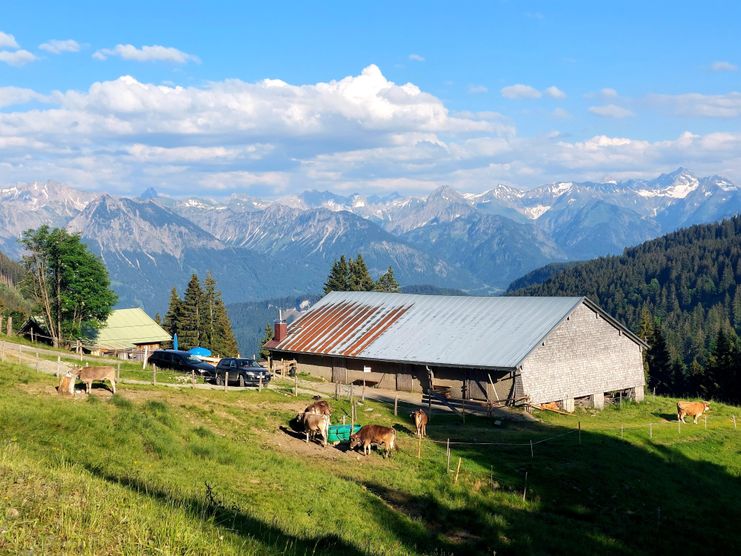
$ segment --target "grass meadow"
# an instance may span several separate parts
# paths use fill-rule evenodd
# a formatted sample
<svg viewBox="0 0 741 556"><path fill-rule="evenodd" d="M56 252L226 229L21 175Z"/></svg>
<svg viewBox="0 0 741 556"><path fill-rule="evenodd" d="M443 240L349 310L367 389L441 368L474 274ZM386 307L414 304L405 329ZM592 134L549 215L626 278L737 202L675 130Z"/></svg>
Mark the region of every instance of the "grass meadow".
<svg viewBox="0 0 741 556"><path fill-rule="evenodd" d="M706 422L676 426L675 400L662 397L599 412L580 410L573 416L536 413L537 421L479 418L434 414L428 428L429 439L417 444L406 409L394 418L392 407L368 401L358 408L359 422L392 425L398 430L400 450L387 460L374 451L370 457L305 442L285 426L310 398L291 396L289 384L260 391L224 391L121 384L116 397L100 386L90 397L66 398L55 395L54 378L17 365L0 363L0 553L161 554L586 554L740 553L741 549L741 430L733 429L732 414L741 420L740 408L715 404ZM349 401L332 402L335 421L350 410ZM447 468L446 440L451 440L450 472Z"/></svg>

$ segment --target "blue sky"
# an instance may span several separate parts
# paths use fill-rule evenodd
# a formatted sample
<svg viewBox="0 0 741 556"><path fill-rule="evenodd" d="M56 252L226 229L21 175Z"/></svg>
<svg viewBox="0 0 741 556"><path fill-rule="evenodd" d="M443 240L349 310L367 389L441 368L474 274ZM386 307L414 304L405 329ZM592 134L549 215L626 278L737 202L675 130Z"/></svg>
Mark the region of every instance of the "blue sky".
<svg viewBox="0 0 741 556"><path fill-rule="evenodd" d="M703 175L718 173L741 182L741 5L735 2L305 2L246 5L241 2L128 2L122 7L103 2L14 2L5 2L0 23L0 173L3 183L50 179L89 189L133 194L151 185L169 194L223 194L239 191L261 195L280 195L310 188L338 191L424 193L446 183L467 191L482 191L499 182L527 188L551 181L655 176L682 164Z"/></svg>

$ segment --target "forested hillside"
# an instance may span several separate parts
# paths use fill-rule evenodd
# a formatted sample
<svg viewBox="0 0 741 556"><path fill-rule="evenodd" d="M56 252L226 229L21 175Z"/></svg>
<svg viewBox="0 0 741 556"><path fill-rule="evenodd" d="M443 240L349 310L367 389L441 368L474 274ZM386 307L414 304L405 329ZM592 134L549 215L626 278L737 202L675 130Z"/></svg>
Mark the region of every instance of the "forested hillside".
<svg viewBox="0 0 741 556"><path fill-rule="evenodd" d="M0 253L0 315L5 316L15 316L16 326L21 321L19 320L28 314L30 310L30 304L22 295L17 287L24 274L24 270L22 266L2 253Z"/></svg>
<svg viewBox="0 0 741 556"><path fill-rule="evenodd" d="M587 295L653 345L648 360L652 365L650 383L659 390L719 397L739 402L738 364L739 360L738 336L741 332L741 264L738 257L741 252L741 215L717 224L693 226L626 250L622 256L604 257L563 270L542 283L514 291L510 295Z"/></svg>

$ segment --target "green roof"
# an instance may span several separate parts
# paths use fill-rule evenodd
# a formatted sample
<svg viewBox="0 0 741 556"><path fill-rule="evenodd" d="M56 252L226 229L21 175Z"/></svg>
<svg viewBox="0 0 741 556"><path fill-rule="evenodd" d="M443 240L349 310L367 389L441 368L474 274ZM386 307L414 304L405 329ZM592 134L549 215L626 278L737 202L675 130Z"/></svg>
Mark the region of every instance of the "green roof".
<svg viewBox="0 0 741 556"><path fill-rule="evenodd" d="M98 331L97 336L92 343L97 347L113 349L125 349L132 348L139 344L159 343L172 340L172 337L140 308L113 310L105 325Z"/></svg>

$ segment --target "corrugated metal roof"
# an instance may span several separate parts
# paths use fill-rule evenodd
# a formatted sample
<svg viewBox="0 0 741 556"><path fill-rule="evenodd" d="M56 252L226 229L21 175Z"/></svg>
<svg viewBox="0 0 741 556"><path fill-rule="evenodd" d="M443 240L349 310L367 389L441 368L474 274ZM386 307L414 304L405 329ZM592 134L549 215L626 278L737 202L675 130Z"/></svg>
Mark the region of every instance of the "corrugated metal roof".
<svg viewBox="0 0 741 556"><path fill-rule="evenodd" d="M159 343L169 341L173 338L140 308L131 308L112 311L105 325L98 331L97 336L92 342L95 346L112 349L126 349L131 348L138 344Z"/></svg>
<svg viewBox="0 0 741 556"><path fill-rule="evenodd" d="M288 327L288 335L274 350L426 364L490 368L514 368L563 319L586 298L579 297L484 297L440 296L367 292L331 292Z"/></svg>

